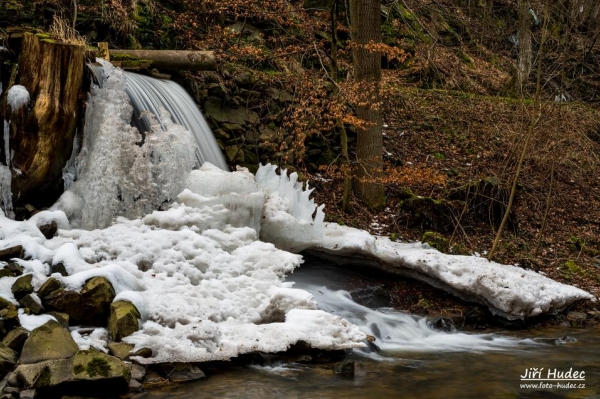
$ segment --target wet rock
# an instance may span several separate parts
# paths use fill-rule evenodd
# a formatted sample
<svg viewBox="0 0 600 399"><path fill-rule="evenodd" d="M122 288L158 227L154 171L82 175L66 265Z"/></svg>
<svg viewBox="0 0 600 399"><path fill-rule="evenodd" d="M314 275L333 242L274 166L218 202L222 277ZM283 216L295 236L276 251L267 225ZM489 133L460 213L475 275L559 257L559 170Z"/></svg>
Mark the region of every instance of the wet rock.
<svg viewBox="0 0 600 399"><path fill-rule="evenodd" d="M37 292L37 293L40 298L44 298L49 295L53 292L61 288L61 284L59 280L53 277L50 277L44 282Z"/></svg>
<svg viewBox="0 0 600 399"><path fill-rule="evenodd" d="M66 269L64 264L61 262L57 262L59 263L53 264L51 266L51 274L58 273L62 275L63 276L68 276L68 273Z"/></svg>
<svg viewBox="0 0 600 399"><path fill-rule="evenodd" d="M107 344L110 354L122 360L126 359L130 355L131 351L134 347L134 345L121 342L111 342Z"/></svg>
<svg viewBox="0 0 600 399"><path fill-rule="evenodd" d="M69 331L55 321L49 321L31 332L25 343L19 360L21 364L30 364L55 359L62 359L69 358L75 355L79 348L73 339Z"/></svg>
<svg viewBox="0 0 600 399"><path fill-rule="evenodd" d="M38 226L38 229L41 231L45 238L50 239L56 235L58 228L57 224L54 220L49 223L41 226Z"/></svg>
<svg viewBox="0 0 600 399"><path fill-rule="evenodd" d="M20 277L12 284L11 290L16 299L19 300L24 297L24 296L33 292L32 279L32 274L28 274Z"/></svg>
<svg viewBox="0 0 600 399"><path fill-rule="evenodd" d="M341 374L349 376L353 376L355 372L355 362L352 360L348 360L335 364L333 370L335 374Z"/></svg>
<svg viewBox="0 0 600 399"><path fill-rule="evenodd" d="M577 342L577 339L575 337L571 336L564 336L566 337L562 337L555 340L555 344L560 345L564 344L569 343Z"/></svg>
<svg viewBox="0 0 600 399"><path fill-rule="evenodd" d="M572 312L568 312L567 317L573 327L581 327L587 319L587 315L585 313L574 311L570 311Z"/></svg>
<svg viewBox="0 0 600 399"><path fill-rule="evenodd" d="M138 381L134 379L131 379L129 383L129 391L132 392L137 393L142 391L143 389L143 385Z"/></svg>
<svg viewBox="0 0 600 399"><path fill-rule="evenodd" d="M114 341L119 341L124 337L131 335L139 329L139 324L138 320L140 314L136 307L131 302L125 301L118 301L110 304L110 314L108 328L111 336Z"/></svg>
<svg viewBox="0 0 600 399"><path fill-rule="evenodd" d="M4 376L5 374L13 368L17 361L18 357L18 353L13 350L4 344L0 342L0 375Z"/></svg>
<svg viewBox="0 0 600 399"><path fill-rule="evenodd" d="M183 363L175 363L171 364L162 364L161 366L162 370L170 381L178 383L179 382L184 382L205 379L206 377L203 371L196 366L191 364Z"/></svg>
<svg viewBox="0 0 600 399"><path fill-rule="evenodd" d="M2 341L2 343L11 349L15 351L20 352L26 340L29 335L29 331L22 327L17 327L9 332L6 336Z"/></svg>
<svg viewBox="0 0 600 399"><path fill-rule="evenodd" d="M21 260L24 256L24 253L22 245L18 245L13 247L7 248L0 250L0 261L5 261L5 262L9 261L13 258L21 258Z"/></svg>
<svg viewBox="0 0 600 399"><path fill-rule="evenodd" d="M35 293L31 293L26 295L18 301L22 307L26 308L26 310L29 310L29 314L40 315L44 310L40 299Z"/></svg>
<svg viewBox="0 0 600 399"><path fill-rule="evenodd" d="M450 318L435 316L427 321L428 326L434 329L441 331L451 332L456 331L456 328L453 320Z"/></svg>
<svg viewBox="0 0 600 399"><path fill-rule="evenodd" d="M373 286L362 289L356 290L350 292L352 298L356 303L372 308L389 307L391 304L391 300L387 291L381 286Z"/></svg>
<svg viewBox="0 0 600 399"><path fill-rule="evenodd" d="M146 373L146 367L143 366L138 364L134 363L130 365L131 378L140 381L145 377Z"/></svg>
<svg viewBox="0 0 600 399"><path fill-rule="evenodd" d="M155 371L151 370L146 373L146 374L143 380L144 385L150 385L148 386L157 385L163 384L168 381L166 380L159 374Z"/></svg>

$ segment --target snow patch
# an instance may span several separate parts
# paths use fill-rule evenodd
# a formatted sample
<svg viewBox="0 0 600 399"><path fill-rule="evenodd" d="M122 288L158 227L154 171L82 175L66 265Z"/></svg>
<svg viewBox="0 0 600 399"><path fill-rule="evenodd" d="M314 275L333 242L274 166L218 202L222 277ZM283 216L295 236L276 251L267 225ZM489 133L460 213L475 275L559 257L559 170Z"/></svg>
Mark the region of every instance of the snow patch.
<svg viewBox="0 0 600 399"><path fill-rule="evenodd" d="M9 90L7 94L7 102L10 106L13 113L17 111L24 106L29 104L30 100L30 94L24 86L20 85L13 85Z"/></svg>

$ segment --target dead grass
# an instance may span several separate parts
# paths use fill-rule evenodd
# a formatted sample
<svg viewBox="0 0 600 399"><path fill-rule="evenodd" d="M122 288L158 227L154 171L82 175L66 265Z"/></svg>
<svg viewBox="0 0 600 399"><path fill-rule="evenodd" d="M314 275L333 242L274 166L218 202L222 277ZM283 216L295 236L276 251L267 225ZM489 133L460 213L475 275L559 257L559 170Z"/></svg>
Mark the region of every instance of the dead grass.
<svg viewBox="0 0 600 399"><path fill-rule="evenodd" d="M77 45L82 46L86 46L86 40L70 25L68 20L61 18L60 16L54 15L52 24L49 29L49 33L52 38L58 42L63 43Z"/></svg>

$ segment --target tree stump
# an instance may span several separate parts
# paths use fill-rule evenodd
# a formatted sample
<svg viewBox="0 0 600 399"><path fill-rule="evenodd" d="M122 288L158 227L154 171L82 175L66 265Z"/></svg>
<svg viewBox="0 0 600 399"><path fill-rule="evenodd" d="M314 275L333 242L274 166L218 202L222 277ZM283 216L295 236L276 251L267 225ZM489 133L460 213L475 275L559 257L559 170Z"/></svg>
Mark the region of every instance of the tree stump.
<svg viewBox="0 0 600 399"><path fill-rule="evenodd" d="M19 84L25 86L31 96L29 106L10 115L10 151L12 155L11 165L13 172L12 190L14 195L15 203L30 203L36 206L46 206L55 201L63 190L62 170L71 155L78 120L82 110L83 93L82 88L86 50L84 46L60 43L27 32L23 38L21 54L19 60Z"/></svg>

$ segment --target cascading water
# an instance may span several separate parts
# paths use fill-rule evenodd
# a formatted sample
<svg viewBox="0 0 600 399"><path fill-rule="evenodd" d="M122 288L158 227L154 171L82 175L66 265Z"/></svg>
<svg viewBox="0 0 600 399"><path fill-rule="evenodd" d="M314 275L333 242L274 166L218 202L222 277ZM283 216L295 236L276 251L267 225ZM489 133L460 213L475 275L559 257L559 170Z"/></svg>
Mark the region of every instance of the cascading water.
<svg viewBox="0 0 600 399"><path fill-rule="evenodd" d="M319 308L328 312L342 317L357 326L366 334L375 337L376 352L372 346L363 350L356 348L356 352L376 359L384 359L398 352L409 352L474 351L507 350L519 345L534 345L532 340L522 340L491 334L470 334L435 330L428 325L426 318L408 314L389 308L381 308L373 309L356 303L349 292L343 289L349 285L351 280L360 280L364 278L361 274L347 270L343 271L320 260L308 256L307 264L288 277L288 281L294 281L294 287L308 291L314 296Z"/></svg>
<svg viewBox="0 0 600 399"><path fill-rule="evenodd" d="M150 77L129 72L125 72L126 80L126 90L129 96L134 110L133 119L136 126L142 132L150 131L152 123L146 112L154 114L164 131L167 127L161 119L161 108L166 109L170 114L173 121L186 127L194 136L198 145L196 151L197 167L208 161L224 170L230 169L209 126L190 95L179 85L171 81L155 79Z"/></svg>

